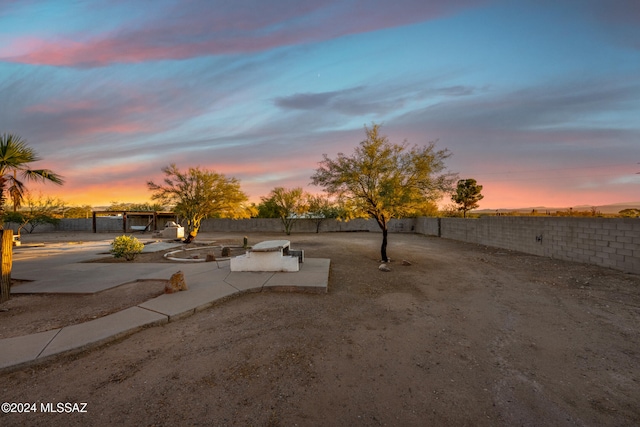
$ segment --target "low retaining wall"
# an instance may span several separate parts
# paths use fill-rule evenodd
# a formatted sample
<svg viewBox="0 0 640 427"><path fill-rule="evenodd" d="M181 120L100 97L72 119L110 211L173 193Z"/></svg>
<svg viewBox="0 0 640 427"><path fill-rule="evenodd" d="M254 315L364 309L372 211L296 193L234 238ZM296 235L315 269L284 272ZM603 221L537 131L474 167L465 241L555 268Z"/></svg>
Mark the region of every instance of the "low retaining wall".
<svg viewBox="0 0 640 427"><path fill-rule="evenodd" d="M33 234L52 232L92 232L92 218L63 218L56 224L43 224L39 225L33 230ZM112 217L98 217L96 222L97 232L121 232L123 229L123 223L122 218ZM16 234L19 224L11 223L7 223L4 228L11 228ZM23 228L21 234L28 234L27 229ZM147 224L137 224L135 223L131 225L145 225Z"/></svg>
<svg viewBox="0 0 640 427"><path fill-rule="evenodd" d="M476 219L448 218L411 218L389 221L389 232L412 232L523 252L541 256L599 265L633 273L640 274L640 218L582 218L560 217L519 217L495 216ZM261 232L284 233L284 227L279 219L254 218L241 220L221 219L207 219L202 222L201 232L235 232L240 233ZM320 225L319 232L382 231L373 219L356 219L349 221L323 220ZM92 232L92 219L63 219L55 226L47 224L39 226L33 233L60 231ZM122 218L98 218L97 225L98 232L122 232ZM316 232L316 222L309 219L299 219L292 225L292 233L303 232L311 233Z"/></svg>
<svg viewBox="0 0 640 427"><path fill-rule="evenodd" d="M284 227L280 219L266 218L253 218L236 220L230 219L208 219L203 221L200 230L204 232L263 232L284 233ZM340 221L332 219L324 220L320 222L319 232L353 232L357 231L376 232L382 232L375 220L359 218L348 221ZM388 225L389 232L415 232L415 218L407 218L398 220L391 220ZM314 233L317 229L317 225L316 221L309 219L299 219L294 221L291 230L292 233L301 232Z"/></svg>
<svg viewBox="0 0 640 427"><path fill-rule="evenodd" d="M235 219L206 219L202 221L200 232L235 232L242 233L257 232L284 233L284 227L280 219L265 218ZM320 222L319 232L353 232L357 231L382 232L374 219L360 219L346 221L340 221L329 219ZM64 218L57 225L43 224L38 226L32 233L61 232L92 232L92 219L70 219ZM97 232L122 232L123 228L121 217L96 217ZM415 218L410 218L396 220L391 220L388 225L389 232L414 232ZM317 228L316 221L309 219L295 220L290 232L316 232ZM128 226L142 226L147 225L147 221L139 218L128 218L127 222ZM18 224L9 223L5 226L16 231ZM158 224L159 229L164 228L164 224ZM24 229L23 234L28 233Z"/></svg>
<svg viewBox="0 0 640 427"><path fill-rule="evenodd" d="M640 274L640 220L633 218L582 218L560 217L511 217L499 216L474 219L450 218L417 218L415 228L418 233L523 252L541 256L599 265L633 273Z"/></svg>

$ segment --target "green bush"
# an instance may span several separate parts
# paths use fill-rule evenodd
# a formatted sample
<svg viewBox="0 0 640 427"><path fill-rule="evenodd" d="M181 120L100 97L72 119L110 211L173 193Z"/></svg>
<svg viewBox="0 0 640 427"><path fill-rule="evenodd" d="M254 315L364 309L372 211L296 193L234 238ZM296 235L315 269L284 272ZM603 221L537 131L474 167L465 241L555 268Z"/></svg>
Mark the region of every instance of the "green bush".
<svg viewBox="0 0 640 427"><path fill-rule="evenodd" d="M128 261L134 260L137 255L143 251L144 244L134 237L130 236L123 235L116 238L111 244L112 248L111 252L115 258L120 258L124 257Z"/></svg>

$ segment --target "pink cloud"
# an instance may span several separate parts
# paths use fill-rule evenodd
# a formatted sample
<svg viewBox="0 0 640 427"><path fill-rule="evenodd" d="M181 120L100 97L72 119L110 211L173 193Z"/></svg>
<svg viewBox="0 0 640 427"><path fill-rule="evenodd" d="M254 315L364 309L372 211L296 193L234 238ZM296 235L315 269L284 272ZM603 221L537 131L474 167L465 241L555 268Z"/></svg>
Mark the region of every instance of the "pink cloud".
<svg viewBox="0 0 640 427"><path fill-rule="evenodd" d="M147 132L151 132L157 129L150 129L148 123L140 123L131 119L127 119L126 115L116 118L112 117L111 121L107 115L101 115L97 112L93 112L89 109L85 110L73 110L57 111L51 106L33 106L29 112L34 113L34 117L40 116L39 120L47 122L44 116L47 116L49 121L54 121L56 127L63 127L67 135L85 136L103 133L132 134Z"/></svg>
<svg viewBox="0 0 640 427"><path fill-rule="evenodd" d="M640 3L636 0L617 0L604 3L600 2L595 3L596 5L597 18L614 25L626 24L631 25L636 25L640 24Z"/></svg>
<svg viewBox="0 0 640 427"><path fill-rule="evenodd" d="M102 93L90 93L81 99L47 99L45 102L28 106L23 110L31 122L35 122L46 128L50 135L58 132L64 135L64 140L76 136L84 137L97 134L112 133L121 135L146 134L164 130L175 120L190 114L195 107L191 105L181 105L179 109L165 100L173 96L171 88L166 88L162 92L154 93L142 93L136 87L126 86L124 87L111 87L107 96ZM149 117L159 117L163 120L149 120Z"/></svg>
<svg viewBox="0 0 640 427"><path fill-rule="evenodd" d="M39 113L50 114L59 112L60 110L75 111L81 111L95 108L95 103L85 100L59 101L61 100L51 100L44 104L38 104L30 106L25 109L25 112L30 113Z"/></svg>
<svg viewBox="0 0 640 427"><path fill-rule="evenodd" d="M100 120L77 118L72 118L67 121L68 124L76 128L82 129L82 135L89 135L103 133L132 134L150 131L148 126L135 123L121 123L103 124Z"/></svg>
<svg viewBox="0 0 640 427"><path fill-rule="evenodd" d="M127 28L87 40L82 35L73 35L52 41L32 38L14 40L0 54L7 61L32 64L79 67L99 67L114 63L135 63L154 60L183 59L199 56L263 51L275 47L325 40L345 35L371 31L429 20L486 2L486 0L471 0L459 1L452 7L449 2L427 2L422 0L374 1L355 0L346 2L333 0L280 1L277 7L261 1L230 2L215 11L207 1L187 3L182 2L173 9L167 10L164 17L147 23L141 22L142 28L131 29Z"/></svg>
<svg viewBox="0 0 640 427"><path fill-rule="evenodd" d="M34 184L29 186L36 191L40 191L44 194L57 196L71 204L105 205L112 201L131 202L143 202L150 201L151 194L146 185L147 181L161 182L163 178L161 167L142 166L136 162L92 166L89 176L86 170L75 170L65 175L66 183L64 187L54 187L50 185ZM218 164L200 164L201 167L239 179L243 191L248 194L251 202L259 203L261 197L267 195L275 186L292 187L301 186L308 191L320 191L321 189L308 186L308 171L302 171L302 177L298 171L291 171L291 165L284 160L280 162L269 162L270 167L265 167L264 163ZM54 170L58 170L63 165L50 162L47 166ZM265 180L264 174L273 174L274 181ZM183 170L197 164L177 165ZM276 170L283 171L283 176L277 175ZM294 176L287 177L288 173Z"/></svg>
<svg viewBox="0 0 640 427"><path fill-rule="evenodd" d="M600 205L634 199L628 195L633 194L638 181L627 181L611 184L617 176L633 177L636 170L632 166L597 170L559 170L537 171L519 168L514 164L513 175L469 174L461 173L461 177L474 177L484 186L483 193L485 197L480 204L481 209L534 207L544 205L548 207L565 207L579 205ZM44 184L30 184L29 188L47 195L56 195L71 204L105 205L113 201L132 202L150 201L151 194L145 185L148 180L162 181L161 165L145 164L133 159L127 162L122 161L106 164L95 163L90 167L74 169L73 163L64 165L57 162L48 162L40 166L64 172L67 183L62 187ZM312 193L322 193L322 188L309 185L309 178L318 159L297 157L278 160L269 160L268 166L256 160L249 162L241 160L199 164L203 167L239 179L242 190L247 193L251 201L257 203L275 187L280 186L289 188L299 186ZM504 171L505 164L485 165L489 170ZM197 166L197 163L178 163L183 170L190 166ZM442 205L451 203L445 195ZM606 188L601 186L607 182Z"/></svg>

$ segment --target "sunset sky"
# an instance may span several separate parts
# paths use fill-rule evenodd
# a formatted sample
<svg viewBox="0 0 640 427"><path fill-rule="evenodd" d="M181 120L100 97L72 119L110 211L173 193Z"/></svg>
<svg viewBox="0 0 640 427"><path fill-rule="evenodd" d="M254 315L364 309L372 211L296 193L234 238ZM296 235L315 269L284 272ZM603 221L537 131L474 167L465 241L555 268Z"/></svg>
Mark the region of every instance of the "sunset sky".
<svg viewBox="0 0 640 427"><path fill-rule="evenodd" d="M363 126L378 122L391 141L420 145L433 141L452 152L446 166L462 178L474 178L484 186L481 208L560 207L640 201L640 0L238 0L74 1L0 0L0 133L19 134L43 158L32 167L52 169L65 177L65 186L35 186L45 194L59 196L71 205L150 201L147 180L162 180L161 168L173 162L183 169L196 165L240 179L243 190L256 202L276 186L301 186L314 193L322 190L308 183L323 154L351 153L364 136Z"/></svg>

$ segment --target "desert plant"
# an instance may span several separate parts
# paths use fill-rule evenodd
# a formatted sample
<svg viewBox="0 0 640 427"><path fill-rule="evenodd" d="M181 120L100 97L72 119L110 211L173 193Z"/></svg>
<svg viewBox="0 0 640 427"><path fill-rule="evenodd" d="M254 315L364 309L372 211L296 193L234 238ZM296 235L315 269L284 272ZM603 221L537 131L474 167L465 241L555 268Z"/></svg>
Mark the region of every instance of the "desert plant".
<svg viewBox="0 0 640 427"><path fill-rule="evenodd" d="M456 175L446 172L444 162L450 155L448 149L436 150L435 142L412 147L403 142L399 144L391 143L386 136L382 136L379 132L380 125L374 124L370 127L365 126L366 137L355 150L353 155L349 156L339 153L335 159L331 159L325 154L315 174L311 177L313 185L322 186L327 194L345 201L350 207L352 217L370 217L375 219L382 231L381 259L384 263L388 261L386 250L387 245L388 223L392 218L403 218L410 217L430 206L441 197L443 193L450 191Z"/></svg>
<svg viewBox="0 0 640 427"><path fill-rule="evenodd" d="M292 227L295 221L299 219L304 215L308 208L306 201L307 197L301 187L287 189L282 187L276 187L271 192L268 197L263 197L262 202L259 207L260 213L264 213L266 217L280 218L286 234L290 236Z"/></svg>
<svg viewBox="0 0 640 427"><path fill-rule="evenodd" d="M144 244L140 242L136 237L123 235L114 239L114 240L111 244L112 248L111 252L115 258L125 258L125 260L130 261L134 260L137 255L141 253L144 247Z"/></svg>
<svg viewBox="0 0 640 427"><path fill-rule="evenodd" d="M25 190L25 186L23 182L16 177L18 173L26 180L31 180L43 182L51 182L60 185L64 182L61 176L48 169L30 169L28 164L38 161L39 157L33 149L27 145L27 143L17 135L9 134L4 134L0 136L0 214L4 212L7 193L13 201L15 209L19 207L23 199L23 195Z"/></svg>
<svg viewBox="0 0 640 427"><path fill-rule="evenodd" d="M51 197L44 197L40 193L36 198L30 191L25 191L23 195L23 201L27 203L18 210L14 204L14 211L5 212L3 219L5 223L14 223L18 225L17 231L17 235L20 236L22 230L26 230L30 234L39 226L45 224L57 225L60 221L59 217L64 210L64 202L59 199Z"/></svg>
<svg viewBox="0 0 640 427"><path fill-rule="evenodd" d="M152 181L147 182L148 188L153 192L152 199L160 201L163 205L172 206L174 211L186 220L187 224L186 230L190 236L184 243L190 243L196 236L203 219L212 217L231 218L245 218L249 216L249 212L245 207L248 197L240 188L240 182L234 178L228 178L224 175L209 170L190 167L187 172L181 172L174 163L162 169L165 176L163 184L157 184Z"/></svg>
<svg viewBox="0 0 640 427"><path fill-rule="evenodd" d="M478 185L476 179L468 179L458 180L456 191L451 195L451 200L458 205L458 210L463 212L463 217L466 218L467 212L480 206L478 203L484 197L481 193L483 187L482 185Z"/></svg>

